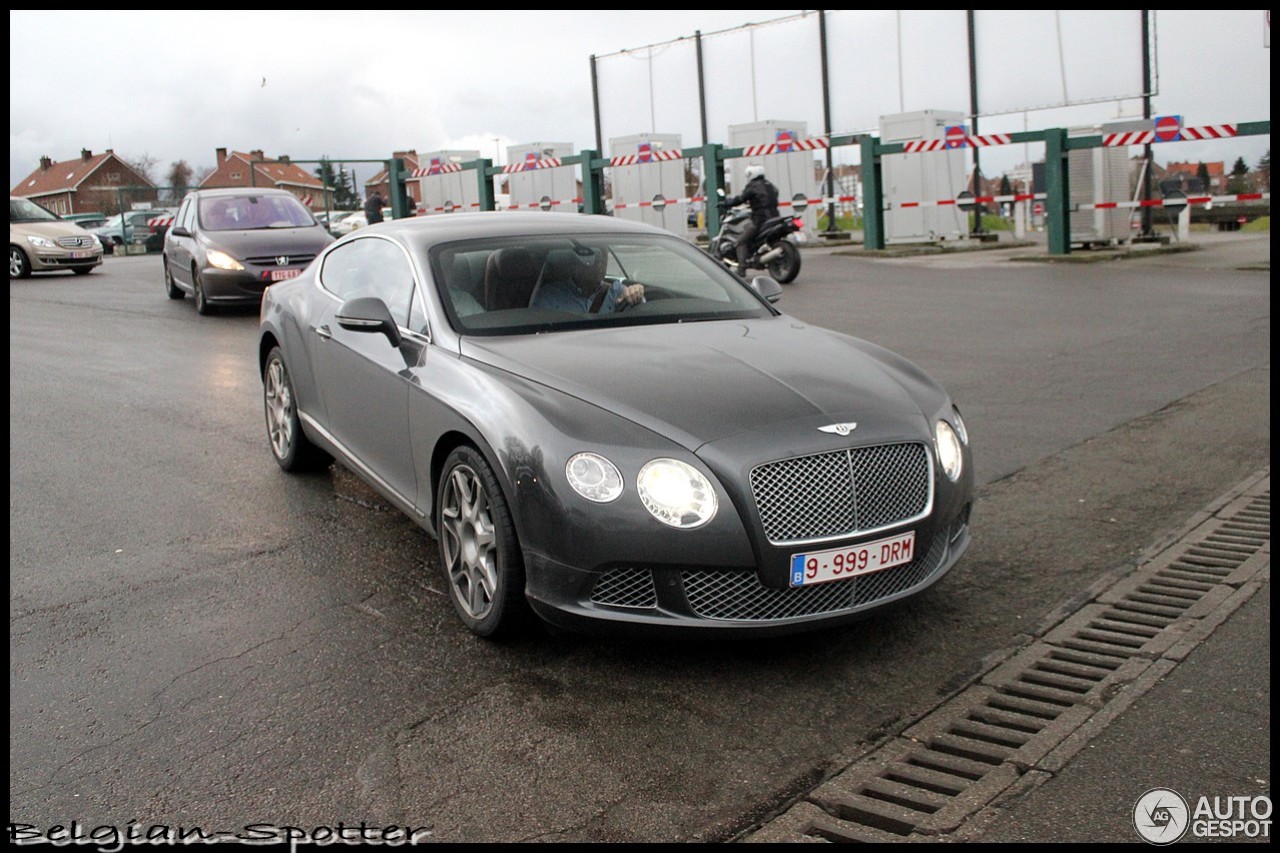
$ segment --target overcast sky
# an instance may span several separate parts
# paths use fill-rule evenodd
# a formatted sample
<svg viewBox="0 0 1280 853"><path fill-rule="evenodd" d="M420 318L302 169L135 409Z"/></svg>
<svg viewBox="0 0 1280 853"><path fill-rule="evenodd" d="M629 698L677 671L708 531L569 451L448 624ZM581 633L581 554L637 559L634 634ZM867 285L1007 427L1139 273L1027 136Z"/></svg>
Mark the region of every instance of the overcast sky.
<svg viewBox="0 0 1280 853"><path fill-rule="evenodd" d="M217 147L300 158L385 158L394 150L476 150L505 164L508 144L568 142L575 151L596 146L590 56L598 56L606 141L615 134L679 131L687 148L698 144L696 85L679 57L693 42L679 42L666 52L635 50L703 33L705 37L711 106L710 141L727 142L726 123L796 117L774 113L792 108L810 114L809 135L821 133L816 16L735 32L740 25L794 18L803 10L358 12L166 11L10 11L10 186L37 169L41 155L59 161L110 148L127 160L149 157L156 162L153 178L162 183L171 162L184 159L196 172L213 167ZM862 113L922 109L969 110L962 12L828 12L832 73L864 82L842 88L833 128L837 133L870 130ZM1263 11L1160 10L1155 13L1159 79L1154 114L1181 113L1187 126L1270 119L1269 28ZM1116 94L1139 94L1140 57L1128 31L1137 12L1111 12L1099 25L1041 9L987 18L978 43L988 81L982 102L1063 92L1073 100L1112 85ZM1064 111L1014 112L982 119L982 132L1059 127L1141 113L1141 101L1121 101ZM1157 160L1245 160L1252 168L1270 143L1264 136L1205 146L1187 142L1161 147ZM1035 83L1038 92L998 92L995 81ZM679 127L652 126L667 119ZM982 50L997 41L1001 51Z"/></svg>

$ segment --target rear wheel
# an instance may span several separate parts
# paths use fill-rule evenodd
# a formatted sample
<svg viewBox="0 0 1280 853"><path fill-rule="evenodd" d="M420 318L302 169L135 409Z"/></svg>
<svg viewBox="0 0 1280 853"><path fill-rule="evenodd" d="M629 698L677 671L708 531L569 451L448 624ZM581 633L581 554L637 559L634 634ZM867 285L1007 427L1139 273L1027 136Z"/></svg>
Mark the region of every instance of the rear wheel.
<svg viewBox="0 0 1280 853"><path fill-rule="evenodd" d="M798 275L801 265L801 257L799 249L789 239L778 242L778 247L782 249L782 254L768 263L768 269L772 277L781 284L791 283Z"/></svg>
<svg viewBox="0 0 1280 853"><path fill-rule="evenodd" d="M527 614L522 560L512 520L496 476L482 455L472 447L463 445L455 449L445 461L438 491L437 528L442 564L455 609L466 626L480 637L491 637L511 633L523 622Z"/></svg>
<svg viewBox="0 0 1280 853"><path fill-rule="evenodd" d="M273 456L283 470L293 472L320 470L332 463L332 458L308 439L302 429L291 379L279 347L274 347L269 354L263 374L264 407L269 443Z"/></svg>

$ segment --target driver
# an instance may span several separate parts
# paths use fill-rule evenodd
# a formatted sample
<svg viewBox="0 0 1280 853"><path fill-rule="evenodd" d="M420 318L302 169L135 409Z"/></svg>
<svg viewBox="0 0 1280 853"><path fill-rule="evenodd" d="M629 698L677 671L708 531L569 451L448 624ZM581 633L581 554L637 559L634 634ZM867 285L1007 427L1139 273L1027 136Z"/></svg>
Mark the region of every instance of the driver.
<svg viewBox="0 0 1280 853"><path fill-rule="evenodd" d="M605 314L623 310L644 301L644 285L637 283L606 279L607 253L601 248L578 245L571 250L558 250L548 260L548 279L543 281L532 298L531 307L579 313Z"/></svg>

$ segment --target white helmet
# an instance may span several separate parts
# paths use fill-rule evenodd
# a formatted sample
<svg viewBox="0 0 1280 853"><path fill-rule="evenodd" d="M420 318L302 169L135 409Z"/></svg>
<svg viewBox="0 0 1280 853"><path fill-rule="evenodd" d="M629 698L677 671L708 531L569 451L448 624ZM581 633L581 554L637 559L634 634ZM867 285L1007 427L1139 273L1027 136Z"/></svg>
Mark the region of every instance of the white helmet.
<svg viewBox="0 0 1280 853"><path fill-rule="evenodd" d="M745 172L746 181L749 182L759 177L763 177L765 174L765 168L761 165L752 164L746 167Z"/></svg>

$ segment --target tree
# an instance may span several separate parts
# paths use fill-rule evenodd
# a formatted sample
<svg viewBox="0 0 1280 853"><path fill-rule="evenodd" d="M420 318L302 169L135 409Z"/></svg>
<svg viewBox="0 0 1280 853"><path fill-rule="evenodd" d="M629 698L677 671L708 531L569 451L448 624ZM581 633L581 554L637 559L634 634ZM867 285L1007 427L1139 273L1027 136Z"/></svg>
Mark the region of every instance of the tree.
<svg viewBox="0 0 1280 853"><path fill-rule="evenodd" d="M168 172L166 180L171 200L179 200L183 198L192 184L193 170L185 160L180 160L172 163Z"/></svg>
<svg viewBox="0 0 1280 853"><path fill-rule="evenodd" d="M1199 183L1198 191L1202 192L1206 192L1210 190L1211 186L1211 178L1206 164L1202 160L1198 165L1196 172L1196 177Z"/></svg>
<svg viewBox="0 0 1280 853"><path fill-rule="evenodd" d="M1270 177L1269 148L1257 164L1257 170L1260 176L1262 187L1266 192L1270 192Z"/></svg>
<svg viewBox="0 0 1280 853"><path fill-rule="evenodd" d="M156 158L147 153L145 153L134 159L125 161L130 167L149 183L154 183L153 172L158 163Z"/></svg>
<svg viewBox="0 0 1280 853"><path fill-rule="evenodd" d="M1248 167L1242 157L1238 157L1231 170L1230 177L1227 184L1227 192L1230 194L1239 194L1249 192L1250 188L1248 179L1249 171Z"/></svg>

